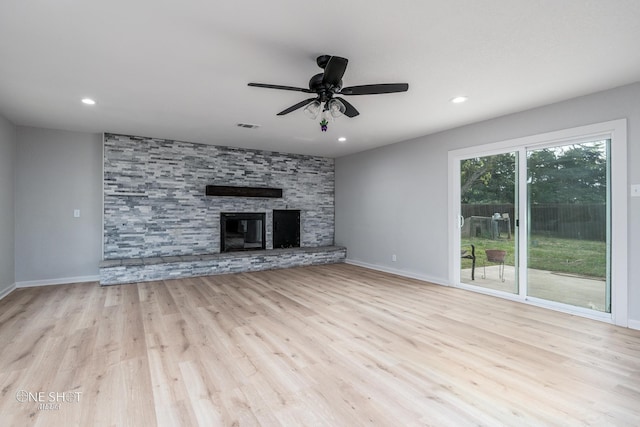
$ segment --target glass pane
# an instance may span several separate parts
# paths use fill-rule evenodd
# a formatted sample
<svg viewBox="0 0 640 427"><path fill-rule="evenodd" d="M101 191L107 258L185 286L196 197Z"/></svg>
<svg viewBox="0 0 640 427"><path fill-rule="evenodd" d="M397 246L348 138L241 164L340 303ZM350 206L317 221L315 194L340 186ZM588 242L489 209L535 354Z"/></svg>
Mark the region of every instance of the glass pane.
<svg viewBox="0 0 640 427"><path fill-rule="evenodd" d="M529 237L528 250L528 295L544 299L605 312L609 312L607 271L608 257L607 253L608 217L608 141L596 141L527 151Z"/></svg>
<svg viewBox="0 0 640 427"><path fill-rule="evenodd" d="M460 276L463 283L511 293L518 293L516 261L517 259L515 225L517 212L516 205L516 177L517 153L505 153L497 155L473 158L462 160L460 165L461 169L461 267Z"/></svg>

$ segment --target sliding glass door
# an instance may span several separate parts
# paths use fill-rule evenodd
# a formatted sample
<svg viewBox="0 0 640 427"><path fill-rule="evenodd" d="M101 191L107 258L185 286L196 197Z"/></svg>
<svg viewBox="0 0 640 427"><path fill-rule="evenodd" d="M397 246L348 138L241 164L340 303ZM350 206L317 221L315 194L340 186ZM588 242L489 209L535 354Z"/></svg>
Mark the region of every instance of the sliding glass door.
<svg viewBox="0 0 640 427"><path fill-rule="evenodd" d="M462 283L515 294L519 292L517 268L517 235L514 230L517 219L517 151L469 158L460 161L460 279Z"/></svg>
<svg viewBox="0 0 640 427"><path fill-rule="evenodd" d="M609 172L609 152L610 140L598 140L526 150L527 168L528 243L527 250L527 296L609 313L611 309L610 293L608 239L610 227L609 200L610 187Z"/></svg>
<svg viewBox="0 0 640 427"><path fill-rule="evenodd" d="M451 200L451 250L450 273L454 284L460 287L529 302L593 318L606 319L624 325L627 320L626 243L626 121L620 120L511 141L452 151L449 155Z"/></svg>

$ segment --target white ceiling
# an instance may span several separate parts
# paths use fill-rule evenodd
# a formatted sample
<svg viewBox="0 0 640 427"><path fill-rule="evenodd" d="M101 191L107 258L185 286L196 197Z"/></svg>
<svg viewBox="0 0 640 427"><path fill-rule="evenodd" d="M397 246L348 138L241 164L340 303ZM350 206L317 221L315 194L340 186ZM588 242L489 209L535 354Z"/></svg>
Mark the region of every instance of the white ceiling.
<svg viewBox="0 0 640 427"><path fill-rule="evenodd" d="M111 132L267 150L335 157L598 91L640 81L640 1L636 0L388 0L316 1L290 0L181 1L159 0L1 0L0 5L0 113L17 125L95 132ZM331 123L326 134L300 110L281 117L276 113L304 99L309 94L248 87L248 81L306 87L311 76L322 71L314 62L319 54L340 55L350 60L344 79L344 86L391 82L409 82L407 93L347 97L362 114L354 119L343 117ZM466 104L453 104L448 101L459 94L470 97ZM79 103L82 97L93 97L98 103L92 108ZM241 129L236 123L260 124L260 129ZM344 144L336 141L340 135L349 139Z"/></svg>

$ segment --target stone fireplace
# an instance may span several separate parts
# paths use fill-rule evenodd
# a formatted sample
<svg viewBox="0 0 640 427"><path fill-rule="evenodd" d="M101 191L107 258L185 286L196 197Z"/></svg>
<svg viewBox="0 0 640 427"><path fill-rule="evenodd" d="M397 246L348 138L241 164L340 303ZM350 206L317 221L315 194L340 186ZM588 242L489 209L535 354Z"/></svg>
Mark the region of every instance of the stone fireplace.
<svg viewBox="0 0 640 427"><path fill-rule="evenodd" d="M346 248L334 246L334 159L301 155L243 149L162 139L104 133L104 258L100 265L100 284L106 285L265 270L269 269L343 262L346 257Z"/></svg>
<svg viewBox="0 0 640 427"><path fill-rule="evenodd" d="M262 250L323 247L334 245L334 159L311 156L251 150L152 138L110 134L104 136L104 259L137 259L209 255L218 253L242 257L258 253ZM261 218L229 218L230 222L221 228L221 218L223 214L260 213ZM237 234L231 239L222 238L221 229ZM280 190L273 194L265 190Z"/></svg>

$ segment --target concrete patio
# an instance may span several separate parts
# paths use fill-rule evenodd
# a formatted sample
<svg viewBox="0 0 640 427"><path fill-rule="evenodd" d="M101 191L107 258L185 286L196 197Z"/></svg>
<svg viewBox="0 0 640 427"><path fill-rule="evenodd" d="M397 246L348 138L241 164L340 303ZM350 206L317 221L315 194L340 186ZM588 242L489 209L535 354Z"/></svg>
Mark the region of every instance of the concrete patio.
<svg viewBox="0 0 640 427"><path fill-rule="evenodd" d="M605 312L606 302L606 283L604 279L595 279L562 273L541 270L529 269L528 274L529 290L528 294L533 297L549 300ZM461 269L461 283L512 293L518 292L515 276L515 267L504 265L504 283L499 279L499 265L486 266L486 278L482 278L484 270L483 265L478 265L475 270L475 280L471 281L471 269Z"/></svg>

